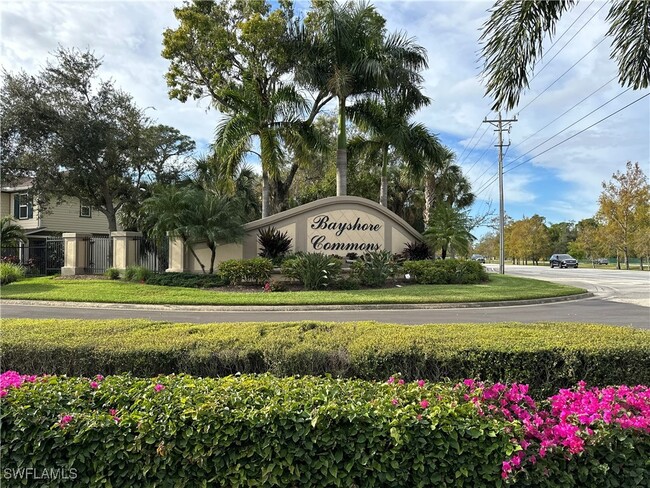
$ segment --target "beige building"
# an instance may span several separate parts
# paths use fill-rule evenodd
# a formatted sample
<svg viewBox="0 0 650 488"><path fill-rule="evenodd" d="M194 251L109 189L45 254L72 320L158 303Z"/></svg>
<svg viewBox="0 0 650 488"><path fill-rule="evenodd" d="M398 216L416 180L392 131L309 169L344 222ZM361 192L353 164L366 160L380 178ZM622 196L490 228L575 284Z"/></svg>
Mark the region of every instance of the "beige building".
<svg viewBox="0 0 650 488"><path fill-rule="evenodd" d="M85 233L95 235L109 235L107 218L101 213L84 204L79 199L72 197L58 204L53 201L46 211L41 211L34 197L30 192L32 182L28 181L12 186L2 186L0 193L0 217L11 215L18 224L24 229L30 244L52 236L59 236L65 232Z"/></svg>
<svg viewBox="0 0 650 488"><path fill-rule="evenodd" d="M388 209L372 201L360 197L347 196L325 198L244 225L246 233L242 243L222 245L217 248L216 263L231 259L248 259L258 256L260 248L257 238L259 230L271 227L288 234L293 244L292 252L315 252L331 255L345 256L351 253L359 255L369 252L381 250L388 250L394 253L401 253L408 242L422 241L422 236L406 222ZM179 240L170 241L170 267L167 271L178 271L201 272L200 266L187 247ZM199 244L194 246L194 250L202 264L209 263L210 251L205 245Z"/></svg>

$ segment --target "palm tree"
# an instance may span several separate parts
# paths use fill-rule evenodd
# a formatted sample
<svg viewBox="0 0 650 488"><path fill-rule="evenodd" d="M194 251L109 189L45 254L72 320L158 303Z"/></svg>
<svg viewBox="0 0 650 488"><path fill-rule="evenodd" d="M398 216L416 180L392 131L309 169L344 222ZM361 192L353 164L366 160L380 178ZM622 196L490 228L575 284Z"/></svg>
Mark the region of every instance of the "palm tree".
<svg viewBox="0 0 650 488"><path fill-rule="evenodd" d="M419 71L427 66L425 50L400 33L385 36L385 21L376 11L374 7L364 2L350 1L341 4L332 1L322 3L308 14L302 36L306 52L302 57L297 69L296 78L299 82L317 91L319 100L328 95L337 99L339 131L337 141L337 196L347 195L347 168L346 103L349 98L371 93L390 86L411 86L421 83Z"/></svg>
<svg viewBox="0 0 650 488"><path fill-rule="evenodd" d="M538 59L542 57L542 45L545 38L553 36L557 23L563 14L577 4L577 0L541 1L498 0L492 9L490 19L484 24L482 33L484 68L483 73L486 79L486 92L494 98L493 110L504 108L509 110L517 106L521 92L529 86L529 77ZM650 2L638 0L610 0L611 5L607 19L611 25L606 35L613 38L611 56L618 63L620 84L635 89L647 88L650 83Z"/></svg>
<svg viewBox="0 0 650 488"><path fill-rule="evenodd" d="M426 166L424 178L424 199L423 218L425 225L429 222L431 211L435 203L437 180L440 174L444 172L444 169L450 165L455 159L455 153L448 148L443 146L440 151L438 158L431 158L426 161Z"/></svg>
<svg viewBox="0 0 650 488"><path fill-rule="evenodd" d="M409 123L409 118L421 107L429 103L429 99L415 89L408 92L384 91L380 100L366 99L353 106L350 111L351 118L368 136L360 135L351 140L349 146L352 152L363 154L371 160L381 160L381 182L379 203L387 208L388 194L388 163L391 150L403 161L411 174L417 178L424 173L423 162L427 160L437 160L440 156L441 146L435 136L429 133L424 124Z"/></svg>
<svg viewBox="0 0 650 488"><path fill-rule="evenodd" d="M475 238L469 231L469 219L466 213L444 202L439 204L435 207L430 220L424 234L425 239L432 249L441 249L441 258L445 259L449 248L461 253L466 253L469 249L470 244Z"/></svg>
<svg viewBox="0 0 650 488"><path fill-rule="evenodd" d="M19 241L24 241L26 238L23 228L15 222L11 216L7 215L0 219L0 242L3 247L13 247L17 246Z"/></svg>

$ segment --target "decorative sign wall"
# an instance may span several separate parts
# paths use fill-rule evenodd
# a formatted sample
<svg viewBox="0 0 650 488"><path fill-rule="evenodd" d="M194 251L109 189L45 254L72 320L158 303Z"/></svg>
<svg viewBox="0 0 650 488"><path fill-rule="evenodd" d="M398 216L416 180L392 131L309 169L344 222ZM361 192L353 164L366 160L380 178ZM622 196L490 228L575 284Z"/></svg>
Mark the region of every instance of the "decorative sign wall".
<svg viewBox="0 0 650 488"><path fill-rule="evenodd" d="M307 247L310 252L320 252L326 254L332 254L345 255L351 253L362 254L383 249L385 242L385 222L379 218L361 210L335 210L328 212L320 213L307 219Z"/></svg>

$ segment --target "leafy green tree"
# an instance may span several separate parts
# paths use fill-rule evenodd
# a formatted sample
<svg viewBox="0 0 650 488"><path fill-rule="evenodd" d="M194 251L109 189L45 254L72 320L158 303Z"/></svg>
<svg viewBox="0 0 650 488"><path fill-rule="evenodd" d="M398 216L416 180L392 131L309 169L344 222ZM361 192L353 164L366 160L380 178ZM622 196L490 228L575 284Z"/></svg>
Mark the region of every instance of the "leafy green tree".
<svg viewBox="0 0 650 488"><path fill-rule="evenodd" d="M98 71L102 63L92 53L60 49L55 54L54 62L49 62L37 76L31 76L24 72L3 74L3 82L0 92L0 115L3 121L0 137L2 176L5 181L30 176L41 209L45 209L52 198L58 202L73 195L107 216L109 232L117 229L117 214L127 202L138 201L140 184L153 178L161 178L174 170L167 165L172 159L193 149L193 142L173 129L162 126L152 126L128 94L115 87L112 82L98 79Z"/></svg>
<svg viewBox="0 0 650 488"><path fill-rule="evenodd" d="M599 208L596 216L603 224L602 232L607 233L610 238L615 241L617 249L623 253L626 269L629 269L629 257L632 246L632 240L640 228L645 228L650 206L650 186L646 177L638 163L627 162L625 173L618 171L612 175L612 180L602 183L603 190L599 198Z"/></svg>
<svg viewBox="0 0 650 488"><path fill-rule="evenodd" d="M495 100L493 109L511 109L517 106L521 94L529 85L529 78L538 59L542 57L544 38L554 36L556 25L562 15L577 4L578 0L539 1L497 0L490 12L490 17L484 25L481 40L483 44L482 53L487 94ZM650 2L642 0L610 0L611 5L607 18L611 26L606 35L612 38L611 56L618 64L620 84L638 89L648 88L650 81Z"/></svg>
<svg viewBox="0 0 650 488"><path fill-rule="evenodd" d="M577 236L576 228L573 222L559 222L561 223L551 224L548 228L550 241L551 243L551 248L550 252L553 254L558 253L567 253L569 248L569 244L575 240Z"/></svg>
<svg viewBox="0 0 650 488"><path fill-rule="evenodd" d="M16 247L20 241L26 240L24 229L14 221L14 220L9 214L0 219L0 244L4 247Z"/></svg>
<svg viewBox="0 0 650 488"><path fill-rule="evenodd" d="M180 23L177 29L166 29L163 38L163 56L171 62L166 77L170 96L184 102L191 98L209 98L212 105L225 115L216 132L215 151L227 163L227 170L223 177L233 178L247 155L254 154L260 158L262 169L262 217L271 214L271 181L278 183L287 143L291 144L295 153L304 154L303 147L318 140L309 130L313 117L329 99L316 99L306 121L299 118L308 112L308 105L289 77L294 67L296 47L290 34L294 18L292 1L282 0L274 10L269 2L262 0L246 2L222 0L218 1L195 1L173 10Z"/></svg>
<svg viewBox="0 0 650 488"><path fill-rule="evenodd" d="M592 262L592 266L595 266L594 260L603 256L602 244L601 244L598 233L599 223L593 218L580 220L575 226L575 230L576 236L575 240L568 242L567 247L567 252L577 259L590 259ZM554 253L559 252L566 252L564 251L553 251Z"/></svg>
<svg viewBox="0 0 650 488"><path fill-rule="evenodd" d="M385 19L369 4L352 0L341 3L328 0L315 0L305 20L301 35L303 50L296 73L296 79L307 87L317 92L316 100L337 99L338 115L337 162L337 195L347 195L347 137L346 132L348 99L377 92L388 87L413 89L423 81L419 71L427 66L425 51L401 33L387 35L385 29Z"/></svg>
<svg viewBox="0 0 650 488"><path fill-rule="evenodd" d="M446 203L441 203L434 208L427 228L423 234L427 243L434 249L441 249L441 255L442 259L446 258L448 250L450 249L462 255L467 255L471 242L476 239L469 231L470 222L466 213Z"/></svg>

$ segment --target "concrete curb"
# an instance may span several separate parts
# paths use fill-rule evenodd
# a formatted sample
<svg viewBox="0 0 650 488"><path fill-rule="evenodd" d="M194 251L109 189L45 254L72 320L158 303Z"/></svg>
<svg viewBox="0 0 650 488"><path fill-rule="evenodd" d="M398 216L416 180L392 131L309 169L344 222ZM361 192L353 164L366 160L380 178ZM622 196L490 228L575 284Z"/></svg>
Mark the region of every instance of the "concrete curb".
<svg viewBox="0 0 650 488"><path fill-rule="evenodd" d="M368 304L346 305L290 305L268 306L221 306L199 305L136 304L79 302L39 301L35 300L12 300L4 299L0 300L0 304L27 306L39 306L69 308L84 308L134 310L206 312L226 312L239 311L243 312L260 311L311 311L362 310L409 310L481 308L517 306L544 304L584 299L593 297L594 293L588 292L580 294L567 296L524 300L512 300L493 302L484 302L416 304Z"/></svg>

